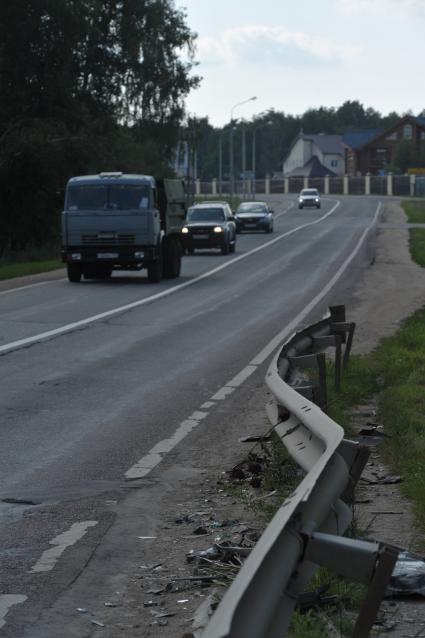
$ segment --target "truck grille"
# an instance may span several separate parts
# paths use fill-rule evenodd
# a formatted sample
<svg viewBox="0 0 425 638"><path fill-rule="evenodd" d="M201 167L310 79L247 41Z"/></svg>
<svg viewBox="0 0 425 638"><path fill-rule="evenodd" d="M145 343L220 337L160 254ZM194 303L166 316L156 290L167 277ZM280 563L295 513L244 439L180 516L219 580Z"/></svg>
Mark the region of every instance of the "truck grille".
<svg viewBox="0 0 425 638"><path fill-rule="evenodd" d="M87 234L81 236L81 241L82 245L89 245L93 246L100 245L135 245L135 235L131 234L124 234L106 233L104 234Z"/></svg>

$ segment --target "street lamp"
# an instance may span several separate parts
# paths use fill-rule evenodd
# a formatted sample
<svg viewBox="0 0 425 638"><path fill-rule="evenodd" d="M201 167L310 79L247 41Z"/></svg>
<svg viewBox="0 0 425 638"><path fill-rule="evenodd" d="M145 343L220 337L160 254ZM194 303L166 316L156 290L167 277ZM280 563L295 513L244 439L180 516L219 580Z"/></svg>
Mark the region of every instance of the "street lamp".
<svg viewBox="0 0 425 638"><path fill-rule="evenodd" d="M256 135L257 131L265 127L273 124L273 121L268 121L258 126L253 130L252 149L252 182L253 186L252 187L253 199L255 199L256 189Z"/></svg>
<svg viewBox="0 0 425 638"><path fill-rule="evenodd" d="M242 105L257 99L258 97L254 96L242 101L237 103L231 108L230 119L230 128L229 151L229 162L230 184L231 196L233 199L234 189L234 159L233 136L233 113L236 108Z"/></svg>

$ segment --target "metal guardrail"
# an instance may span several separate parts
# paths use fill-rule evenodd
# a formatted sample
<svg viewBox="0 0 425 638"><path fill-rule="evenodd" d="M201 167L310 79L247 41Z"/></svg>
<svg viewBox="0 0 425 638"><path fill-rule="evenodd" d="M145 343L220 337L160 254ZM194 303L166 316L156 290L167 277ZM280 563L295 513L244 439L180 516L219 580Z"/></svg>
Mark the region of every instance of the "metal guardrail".
<svg viewBox="0 0 425 638"><path fill-rule="evenodd" d="M323 566L341 575L370 586L354 628L353 638L366 638L369 634L397 558L398 550L388 545L342 537L352 519L352 511L343 499L358 481L369 454L366 448L343 438L343 429L326 415L326 386L324 349L335 347L335 386L339 386L342 367L347 366L355 325L345 321L345 307L336 305L325 319L292 336L275 356L266 374L266 382L273 396L265 408L275 433L286 447L290 455L307 474L292 494L285 500L257 543L216 610L203 634L203 638L281 638L285 635L298 599L319 566ZM299 369L306 367L318 368L318 385L299 379Z"/></svg>

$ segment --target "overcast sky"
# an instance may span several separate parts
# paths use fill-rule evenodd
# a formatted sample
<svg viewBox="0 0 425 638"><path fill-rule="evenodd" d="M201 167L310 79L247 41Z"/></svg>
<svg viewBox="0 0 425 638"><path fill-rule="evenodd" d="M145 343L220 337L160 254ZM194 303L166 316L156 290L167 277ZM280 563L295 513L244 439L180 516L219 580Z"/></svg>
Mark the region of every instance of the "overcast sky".
<svg viewBox="0 0 425 638"><path fill-rule="evenodd" d="M338 106L347 100L357 100L385 114L393 110L403 113L411 109L416 115L425 108L425 0L175 0L177 6L186 8L188 25L198 34L196 59L200 62L197 71L203 78L200 88L193 92L187 102L188 111L199 116L207 115L213 125L220 126L229 121L232 106L254 95L259 99L234 109L234 117L250 118L271 108L293 114L301 114L310 107Z"/></svg>

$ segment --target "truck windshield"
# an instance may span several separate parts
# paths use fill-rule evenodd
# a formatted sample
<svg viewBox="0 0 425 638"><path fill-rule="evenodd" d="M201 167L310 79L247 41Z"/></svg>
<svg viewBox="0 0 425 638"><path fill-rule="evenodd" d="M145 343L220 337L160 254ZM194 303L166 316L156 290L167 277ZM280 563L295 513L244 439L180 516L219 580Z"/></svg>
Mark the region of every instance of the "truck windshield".
<svg viewBox="0 0 425 638"><path fill-rule="evenodd" d="M67 210L124 210L145 209L149 208L149 199L150 187L146 184L111 184L107 185L101 184L97 185L87 184L86 185L70 186L68 190Z"/></svg>

